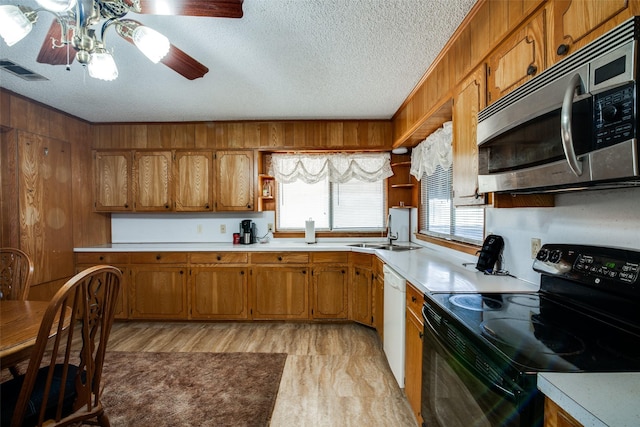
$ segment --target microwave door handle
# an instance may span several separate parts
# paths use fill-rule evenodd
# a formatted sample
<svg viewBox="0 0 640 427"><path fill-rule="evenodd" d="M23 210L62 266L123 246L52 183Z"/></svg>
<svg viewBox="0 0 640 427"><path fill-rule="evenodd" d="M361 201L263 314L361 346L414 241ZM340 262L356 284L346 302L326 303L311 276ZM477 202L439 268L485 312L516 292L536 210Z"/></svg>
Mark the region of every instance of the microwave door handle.
<svg viewBox="0 0 640 427"><path fill-rule="evenodd" d="M573 173L577 176L581 176L583 171L582 165L581 161L577 159L574 148L572 134L572 119L573 99L576 88L580 87L582 82L580 75L576 74L572 78L565 92L561 112L561 136L564 153L569 166Z"/></svg>

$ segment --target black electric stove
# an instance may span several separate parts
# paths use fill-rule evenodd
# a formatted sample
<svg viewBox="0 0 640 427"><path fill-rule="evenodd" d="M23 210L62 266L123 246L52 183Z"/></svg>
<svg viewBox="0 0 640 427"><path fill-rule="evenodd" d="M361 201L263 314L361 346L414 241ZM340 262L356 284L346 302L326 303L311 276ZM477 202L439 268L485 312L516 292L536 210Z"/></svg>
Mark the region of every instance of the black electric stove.
<svg viewBox="0 0 640 427"><path fill-rule="evenodd" d="M614 248L560 244L542 246L532 267L541 274L540 291L533 293L439 293L426 295L423 311L426 338L423 352L428 355L423 362L423 382L429 376L433 384L433 365L448 366L453 373L439 383L448 382L466 390L469 405L479 405L483 410L468 418L477 417L479 413L487 414L487 425L541 425L542 413L541 397L537 391L535 373L540 372L613 372L640 371L640 252ZM428 411L432 425L439 425L436 405L423 402L423 412ZM505 409L488 412L489 408L504 408L507 400L511 402ZM484 401L492 394L496 396L490 405ZM459 414L461 409L455 408L450 412Z"/></svg>

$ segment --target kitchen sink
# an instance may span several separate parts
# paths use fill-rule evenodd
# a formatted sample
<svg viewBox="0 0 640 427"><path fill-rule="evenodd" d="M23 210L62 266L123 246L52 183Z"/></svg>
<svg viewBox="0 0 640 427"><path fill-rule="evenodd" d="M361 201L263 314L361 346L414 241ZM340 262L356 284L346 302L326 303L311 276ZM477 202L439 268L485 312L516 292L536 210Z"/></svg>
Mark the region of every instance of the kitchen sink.
<svg viewBox="0 0 640 427"><path fill-rule="evenodd" d="M380 248L385 245L382 243L357 243L353 244L347 245L352 247L363 248L376 249Z"/></svg>
<svg viewBox="0 0 640 427"><path fill-rule="evenodd" d="M392 244L378 243L358 243L354 244L347 245L352 247L374 249L379 249L395 251L405 251L417 249L421 248L421 246L408 246Z"/></svg>
<svg viewBox="0 0 640 427"><path fill-rule="evenodd" d="M385 245L381 245L376 248L376 249L380 249L394 251L405 251L419 249L422 247L420 246L409 246L390 244L392 245L386 244Z"/></svg>

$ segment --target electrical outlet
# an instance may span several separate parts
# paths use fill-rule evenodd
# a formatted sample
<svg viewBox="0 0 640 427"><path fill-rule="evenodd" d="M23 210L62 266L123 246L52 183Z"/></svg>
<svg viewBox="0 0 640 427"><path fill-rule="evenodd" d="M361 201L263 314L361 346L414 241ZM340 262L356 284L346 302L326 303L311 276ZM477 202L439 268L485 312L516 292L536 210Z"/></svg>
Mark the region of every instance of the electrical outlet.
<svg viewBox="0 0 640 427"><path fill-rule="evenodd" d="M198 224L197 227L197 234L202 234L203 232L203 228L202 224Z"/></svg>
<svg viewBox="0 0 640 427"><path fill-rule="evenodd" d="M532 238L531 241L531 259L535 259L537 254L541 247L541 239L539 238Z"/></svg>
<svg viewBox="0 0 640 427"><path fill-rule="evenodd" d="M220 233L222 234L226 233L226 226L225 224L221 224L220 227Z"/></svg>
<svg viewBox="0 0 640 427"><path fill-rule="evenodd" d="M273 225L272 223L268 223L268 232L273 232Z"/></svg>

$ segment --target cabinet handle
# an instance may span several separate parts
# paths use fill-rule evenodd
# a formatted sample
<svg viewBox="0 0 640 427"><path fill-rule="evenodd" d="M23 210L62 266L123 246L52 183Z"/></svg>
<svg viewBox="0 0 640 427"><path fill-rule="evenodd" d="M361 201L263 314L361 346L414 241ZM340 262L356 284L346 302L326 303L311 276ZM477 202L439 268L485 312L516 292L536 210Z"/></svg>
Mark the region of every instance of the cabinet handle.
<svg viewBox="0 0 640 427"><path fill-rule="evenodd" d="M184 273L181 269L179 273L181 275L183 275Z"/></svg>
<svg viewBox="0 0 640 427"><path fill-rule="evenodd" d="M356 275L360 275L360 272L358 271L355 272Z"/></svg>
<svg viewBox="0 0 640 427"><path fill-rule="evenodd" d="M527 75L532 76L536 74L537 70L537 66L536 66L532 64L531 66L530 64L526 71Z"/></svg>
<svg viewBox="0 0 640 427"><path fill-rule="evenodd" d="M412 296L411 299L413 303L414 301L414 304L417 300L415 296Z"/></svg>
<svg viewBox="0 0 640 427"><path fill-rule="evenodd" d="M243 275L246 273L242 270L241 272L240 270L240 274Z"/></svg>
<svg viewBox="0 0 640 427"><path fill-rule="evenodd" d="M167 209L169 209L169 204L165 204L164 208L165 207Z"/></svg>
<svg viewBox="0 0 640 427"><path fill-rule="evenodd" d="M161 259L161 255L156 255L156 260L160 260Z"/></svg>
<svg viewBox="0 0 640 427"><path fill-rule="evenodd" d="M210 205L209 204L205 204L205 209L209 209L210 207Z"/></svg>
<svg viewBox="0 0 640 427"><path fill-rule="evenodd" d="M344 274L345 274L345 270L341 270L341 273Z"/></svg>
<svg viewBox="0 0 640 427"><path fill-rule="evenodd" d="M101 261L105 260L104 259L104 256L100 256L99 259Z"/></svg>
<svg viewBox="0 0 640 427"><path fill-rule="evenodd" d="M216 258L219 262L221 260L221 256L218 255Z"/></svg>
<svg viewBox="0 0 640 427"><path fill-rule="evenodd" d="M280 256L279 255L277 259L279 260L277 261L282 261L282 257Z"/></svg>
<svg viewBox="0 0 640 427"><path fill-rule="evenodd" d="M422 340L424 335L423 332L419 332L419 336L420 340Z"/></svg>
<svg viewBox="0 0 640 427"><path fill-rule="evenodd" d="M308 272L306 270L302 270L302 274L306 274Z"/></svg>
<svg viewBox="0 0 640 427"><path fill-rule="evenodd" d="M252 207L251 204L248 204L247 207L249 209L253 208Z"/></svg>
<svg viewBox="0 0 640 427"><path fill-rule="evenodd" d="M567 44L562 44L560 45L559 45L556 52L558 56L563 56L567 54L569 50L569 45Z"/></svg>
<svg viewBox="0 0 640 427"><path fill-rule="evenodd" d="M127 208L130 206L127 204L125 204L124 207Z"/></svg>

